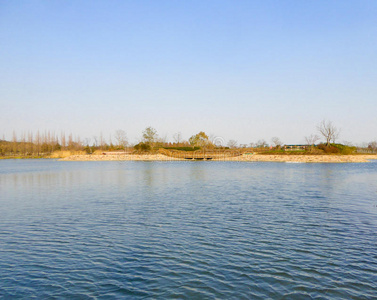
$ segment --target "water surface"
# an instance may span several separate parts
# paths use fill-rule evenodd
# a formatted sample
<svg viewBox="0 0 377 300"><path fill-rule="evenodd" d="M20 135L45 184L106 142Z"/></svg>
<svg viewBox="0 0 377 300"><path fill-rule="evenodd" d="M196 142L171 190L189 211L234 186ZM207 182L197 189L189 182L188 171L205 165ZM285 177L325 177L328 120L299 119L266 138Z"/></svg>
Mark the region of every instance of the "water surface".
<svg viewBox="0 0 377 300"><path fill-rule="evenodd" d="M346 298L369 299L377 296L377 163L351 164L310 164L223 162L65 162L50 160L1 160L0 166L0 298L49 298L110 299L127 298L236 299L295 298L342 299Z"/></svg>

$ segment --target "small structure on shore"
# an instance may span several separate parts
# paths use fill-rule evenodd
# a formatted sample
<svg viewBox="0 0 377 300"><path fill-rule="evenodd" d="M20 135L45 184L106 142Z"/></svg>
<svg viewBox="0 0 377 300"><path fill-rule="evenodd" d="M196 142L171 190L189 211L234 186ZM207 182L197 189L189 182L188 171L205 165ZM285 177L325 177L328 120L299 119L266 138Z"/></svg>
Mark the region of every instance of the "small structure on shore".
<svg viewBox="0 0 377 300"><path fill-rule="evenodd" d="M242 154L239 150L223 149L212 149L210 150L202 149L194 151L186 151L171 149L166 149L160 148L159 153L167 156L181 159L194 160L220 160L225 158L236 157Z"/></svg>
<svg viewBox="0 0 377 300"><path fill-rule="evenodd" d="M132 154L132 151L105 151L107 152L102 152L102 155L127 155Z"/></svg>
<svg viewBox="0 0 377 300"><path fill-rule="evenodd" d="M306 145L284 145L284 147L283 147L285 151L300 151L305 150L310 146Z"/></svg>

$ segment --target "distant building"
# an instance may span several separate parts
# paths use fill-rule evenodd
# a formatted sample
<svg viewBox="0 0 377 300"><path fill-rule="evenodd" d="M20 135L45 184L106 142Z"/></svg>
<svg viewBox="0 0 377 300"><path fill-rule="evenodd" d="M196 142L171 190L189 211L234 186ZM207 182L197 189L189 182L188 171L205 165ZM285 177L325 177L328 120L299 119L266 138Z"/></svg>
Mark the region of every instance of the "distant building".
<svg viewBox="0 0 377 300"><path fill-rule="evenodd" d="M284 145L284 147L283 147L285 151L294 151L305 150L310 146L306 145Z"/></svg>

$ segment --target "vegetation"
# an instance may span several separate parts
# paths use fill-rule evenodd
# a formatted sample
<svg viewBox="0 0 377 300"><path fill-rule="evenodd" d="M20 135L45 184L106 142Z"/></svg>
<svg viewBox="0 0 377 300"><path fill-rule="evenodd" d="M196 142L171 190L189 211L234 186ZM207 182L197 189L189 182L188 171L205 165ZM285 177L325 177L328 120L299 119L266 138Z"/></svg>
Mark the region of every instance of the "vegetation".
<svg viewBox="0 0 377 300"><path fill-rule="evenodd" d="M151 151L151 145L147 143L143 142L141 142L137 144L134 147L134 149L138 152L147 152Z"/></svg>
<svg viewBox="0 0 377 300"><path fill-rule="evenodd" d="M202 149L199 147L163 147L164 149L171 150L187 151L196 151Z"/></svg>
<svg viewBox="0 0 377 300"><path fill-rule="evenodd" d="M127 133L123 130L120 129L115 132L115 137L117 141L117 149L121 150L126 148L125 147L129 144L128 143L126 134Z"/></svg>
<svg viewBox="0 0 377 300"><path fill-rule="evenodd" d="M118 142L115 146L110 140L110 143L106 143L101 135L99 144L97 137L93 137L93 142L90 146L88 138L84 141L79 137L75 137L71 134L67 135L63 132L59 135L49 132L40 133L39 131L35 134L29 132L26 134L23 133L19 139L15 133L13 133L12 141L0 140L0 157L5 158L28 158L51 157L61 157L68 156L74 153L77 154L91 154L97 151L109 151L126 150L125 144L124 140L118 140Z"/></svg>
<svg viewBox="0 0 377 300"><path fill-rule="evenodd" d="M317 128L320 133L326 140L326 146L330 147L330 142L331 142L335 143L338 138L340 134L340 130L331 123L333 122L324 120L322 122L318 124Z"/></svg>
<svg viewBox="0 0 377 300"><path fill-rule="evenodd" d="M208 134L207 136L203 131L202 131L197 134L190 137L189 140L190 145L194 146L193 147L197 146L199 147L203 147L211 143L209 140Z"/></svg>
<svg viewBox="0 0 377 300"><path fill-rule="evenodd" d="M339 144L332 144L328 145L324 144L321 144L317 146L318 149L323 150L324 153L331 154L342 154L347 155L355 153L357 149L356 147Z"/></svg>
<svg viewBox="0 0 377 300"><path fill-rule="evenodd" d="M236 150L242 153L257 153L286 155L299 154L306 155L339 154L344 155L360 153L377 153L377 141L373 141L364 144L357 147L348 143L334 143L339 136L340 130L335 127L331 122L323 120L317 127L319 132L325 140L325 142L317 144L320 139L318 135L310 135L305 137L306 144L302 145L284 145L282 141L276 136L271 139L272 144L270 145L263 139L259 139L256 143L244 144L238 145L237 141L230 139L227 144L228 147L224 147L225 141L219 137L211 138L203 131L191 136L188 140L184 140L180 131L173 135L174 142L168 142L164 139L159 138L157 130L150 126L143 131L141 140L135 144L129 144L125 130L118 129L114 135L115 143L113 143L111 137L107 142L101 134L90 139L82 139L71 134L67 135L62 131L59 135L49 131L41 133L38 130L36 134L31 132L23 133L19 136L14 132L11 140L0 139L0 157L5 158L28 158L51 157L64 157L73 154L100 154L106 152L120 151L130 153L157 153L160 148L168 150L188 151L207 150L226 151L227 149Z"/></svg>
<svg viewBox="0 0 377 300"><path fill-rule="evenodd" d="M143 131L143 135L144 143L150 145L148 146L153 147L157 141L158 137L157 131L152 127L148 127Z"/></svg>
<svg viewBox="0 0 377 300"><path fill-rule="evenodd" d="M236 148L237 148L237 143L238 145L237 141L233 140L229 140L229 142L227 144L228 147L233 149Z"/></svg>

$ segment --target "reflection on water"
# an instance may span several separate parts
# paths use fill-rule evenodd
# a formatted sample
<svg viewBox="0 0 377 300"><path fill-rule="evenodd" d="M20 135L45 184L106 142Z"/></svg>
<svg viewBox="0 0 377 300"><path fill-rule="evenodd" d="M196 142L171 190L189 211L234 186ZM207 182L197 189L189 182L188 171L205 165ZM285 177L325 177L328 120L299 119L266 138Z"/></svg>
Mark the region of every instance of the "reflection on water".
<svg viewBox="0 0 377 300"><path fill-rule="evenodd" d="M48 160L24 160L20 161L0 161L0 279L0 298L86 298L223 298L317 298L371 298L375 296L377 267L376 232L377 228L377 163L359 164L296 164L274 163L203 162L63 162Z"/></svg>

